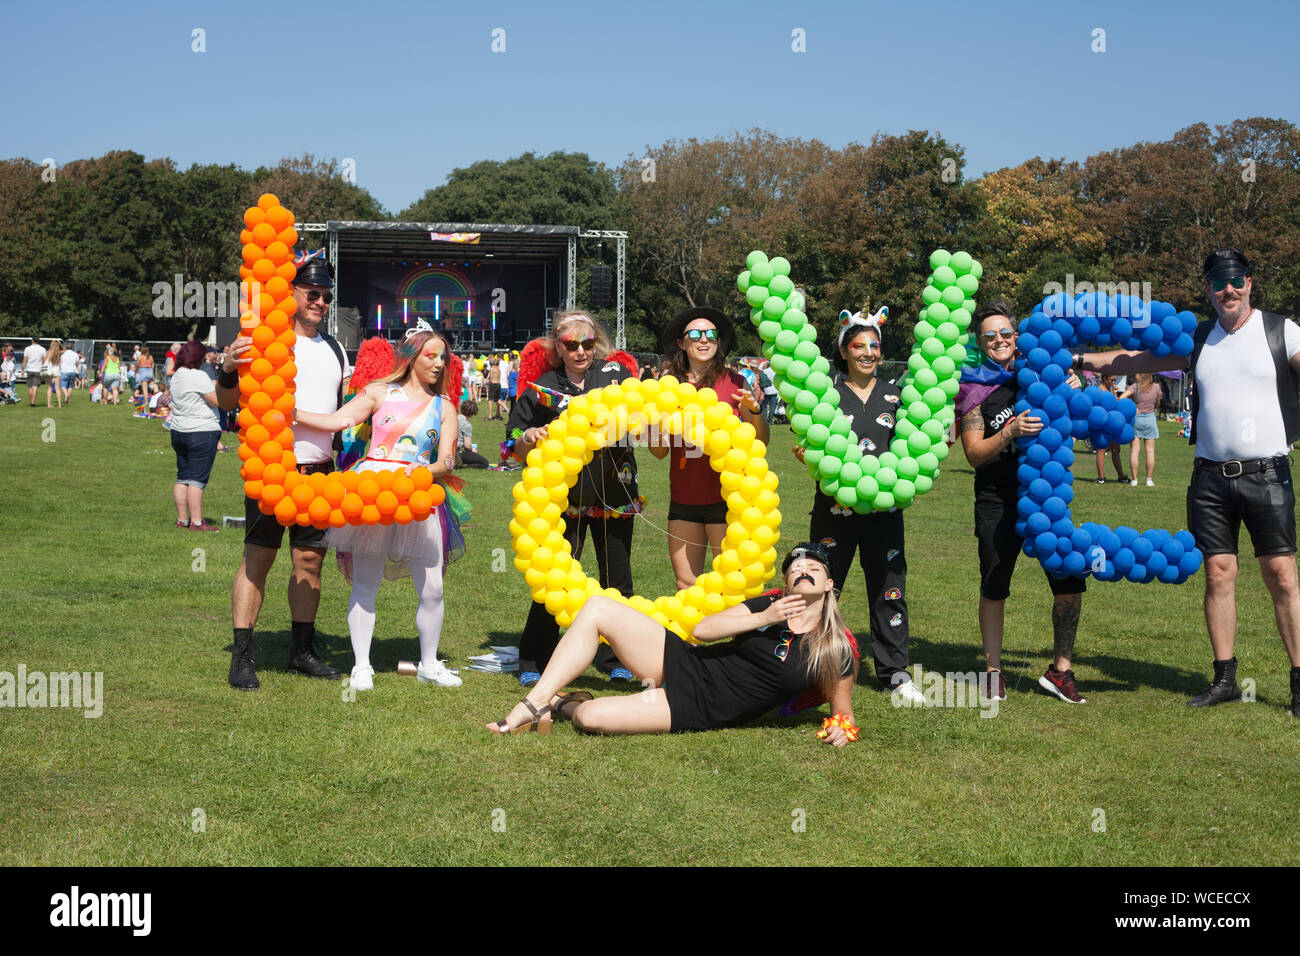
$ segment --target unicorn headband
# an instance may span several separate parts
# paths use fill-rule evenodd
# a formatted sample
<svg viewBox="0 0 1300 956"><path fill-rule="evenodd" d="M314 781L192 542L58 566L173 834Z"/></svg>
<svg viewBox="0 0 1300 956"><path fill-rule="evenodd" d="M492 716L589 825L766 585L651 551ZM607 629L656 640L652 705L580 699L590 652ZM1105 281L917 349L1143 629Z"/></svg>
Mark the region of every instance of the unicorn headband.
<svg viewBox="0 0 1300 956"><path fill-rule="evenodd" d="M842 346L847 336L853 329L867 328L876 332L878 338L881 338L881 327L888 318L889 311L887 306L883 306L874 313L864 317L863 313L867 311L869 305L858 312L852 314L846 308L840 312L840 331L837 345Z"/></svg>

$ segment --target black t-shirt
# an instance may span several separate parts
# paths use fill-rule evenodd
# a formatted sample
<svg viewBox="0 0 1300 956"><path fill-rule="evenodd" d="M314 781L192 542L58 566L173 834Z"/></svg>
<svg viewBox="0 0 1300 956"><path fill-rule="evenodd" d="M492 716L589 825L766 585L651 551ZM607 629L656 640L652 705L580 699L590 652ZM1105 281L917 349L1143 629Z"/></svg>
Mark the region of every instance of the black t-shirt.
<svg viewBox="0 0 1300 956"><path fill-rule="evenodd" d="M636 462L631 447L625 443L596 453L570 494L569 500L572 507L591 507L597 505L613 510L625 508L639 497ZM593 364L584 377L584 386L580 388L573 384L562 370L553 370L538 377L535 382L538 386L573 397L632 377L623 365L610 359L598 367ZM547 426L562 413L563 407L543 405L538 392L526 387L518 397L507 421L507 434Z"/></svg>
<svg viewBox="0 0 1300 956"><path fill-rule="evenodd" d="M893 440L901 401L899 386L877 379L875 386L864 404L846 381L837 382L836 389L840 397L839 411L849 417L852 430L864 455L878 456L889 449L889 444ZM823 493L818 485L815 492L814 510L820 512L828 511L837 504L833 498Z"/></svg>
<svg viewBox="0 0 1300 956"><path fill-rule="evenodd" d="M1012 441L994 460L975 469L974 489L977 498L990 496L1002 499L1016 499L1018 492L1018 469L1019 449ZM1013 380L1001 384L981 402L980 408L984 426L984 437L990 437L999 433L1015 416L1014 406L1018 389Z"/></svg>
<svg viewBox="0 0 1300 956"><path fill-rule="evenodd" d="M713 727L735 726L756 718L804 692L816 683L807 673L807 652L802 635L792 633L781 625L770 625L740 634L728 643L689 647L690 654L695 663L693 697L706 709L708 723ZM766 594L744 601L744 606L754 613L765 611L780 595ZM788 644L784 660L777 657L777 648ZM852 675L852 659L841 676Z"/></svg>

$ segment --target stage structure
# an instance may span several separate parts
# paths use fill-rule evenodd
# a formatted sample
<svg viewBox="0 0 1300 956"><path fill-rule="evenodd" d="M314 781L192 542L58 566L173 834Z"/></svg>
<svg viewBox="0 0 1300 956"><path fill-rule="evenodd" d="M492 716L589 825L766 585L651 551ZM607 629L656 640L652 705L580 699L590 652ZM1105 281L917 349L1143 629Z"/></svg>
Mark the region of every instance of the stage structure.
<svg viewBox="0 0 1300 956"><path fill-rule="evenodd" d="M615 346L625 348L626 231L584 230L574 226L395 222L332 221L297 225L298 233L326 233L325 252L335 269L335 296L329 312L328 329L349 348L356 348L364 337L378 333L397 340L418 318L447 333L457 351L517 348L549 329L552 311L575 308L577 249L579 239L614 239L617 245ZM345 319L355 313L355 324Z"/></svg>

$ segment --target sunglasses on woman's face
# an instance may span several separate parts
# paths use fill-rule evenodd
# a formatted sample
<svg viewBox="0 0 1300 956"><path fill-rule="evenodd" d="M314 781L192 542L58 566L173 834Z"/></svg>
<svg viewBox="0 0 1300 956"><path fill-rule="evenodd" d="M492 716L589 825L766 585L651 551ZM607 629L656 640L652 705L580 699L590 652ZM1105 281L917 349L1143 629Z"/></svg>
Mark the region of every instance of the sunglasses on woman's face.
<svg viewBox="0 0 1300 956"><path fill-rule="evenodd" d="M307 290L304 295L309 303L313 303L322 298L325 304L331 304L333 300L333 294L329 292L322 293L315 290Z"/></svg>
<svg viewBox="0 0 1300 956"><path fill-rule="evenodd" d="M717 340L718 334L716 329L691 329L686 332L684 337L694 343L698 342L702 339L713 342Z"/></svg>
<svg viewBox="0 0 1300 956"><path fill-rule="evenodd" d="M1222 292L1229 283L1234 289L1239 290L1243 289L1246 281L1246 276L1242 275L1238 275L1223 279L1210 280L1210 286L1214 292Z"/></svg>
<svg viewBox="0 0 1300 956"><path fill-rule="evenodd" d="M582 340L570 339L563 339L561 342L565 349L571 353L575 352L580 348L587 352L591 352L594 348L595 342L595 338L587 338Z"/></svg>
<svg viewBox="0 0 1300 956"><path fill-rule="evenodd" d="M999 337L1008 341L1014 338L1016 334L1016 330L1008 328L986 331L981 333L983 338L986 343L992 343L994 339Z"/></svg>

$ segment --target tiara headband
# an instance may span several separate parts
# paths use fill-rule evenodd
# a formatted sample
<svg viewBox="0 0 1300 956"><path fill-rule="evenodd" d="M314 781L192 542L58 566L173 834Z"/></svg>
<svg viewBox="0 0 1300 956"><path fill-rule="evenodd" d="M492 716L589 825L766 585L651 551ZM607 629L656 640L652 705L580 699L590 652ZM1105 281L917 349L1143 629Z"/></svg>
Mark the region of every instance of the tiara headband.
<svg viewBox="0 0 1300 956"><path fill-rule="evenodd" d="M404 341L411 339L414 336L421 333L433 333L435 330L426 322L421 318L417 318L416 324L406 331L404 337Z"/></svg>

